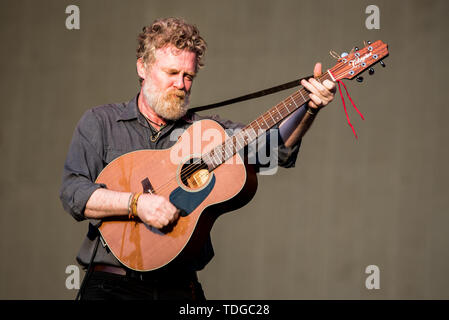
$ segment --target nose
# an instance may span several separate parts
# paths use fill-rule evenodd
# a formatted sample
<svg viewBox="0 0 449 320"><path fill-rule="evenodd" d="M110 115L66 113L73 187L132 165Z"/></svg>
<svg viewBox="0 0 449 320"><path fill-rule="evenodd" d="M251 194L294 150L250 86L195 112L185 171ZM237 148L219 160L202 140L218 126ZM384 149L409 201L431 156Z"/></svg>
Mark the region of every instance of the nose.
<svg viewBox="0 0 449 320"><path fill-rule="evenodd" d="M185 88L184 78L182 74L183 73L179 73L176 78L173 84L177 89L181 90Z"/></svg>

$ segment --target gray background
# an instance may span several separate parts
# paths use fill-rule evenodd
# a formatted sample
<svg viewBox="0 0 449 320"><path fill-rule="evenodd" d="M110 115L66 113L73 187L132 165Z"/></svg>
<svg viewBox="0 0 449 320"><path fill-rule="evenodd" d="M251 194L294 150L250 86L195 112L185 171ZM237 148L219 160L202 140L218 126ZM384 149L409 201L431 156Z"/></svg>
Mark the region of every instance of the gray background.
<svg viewBox="0 0 449 320"><path fill-rule="evenodd" d="M347 51L367 40L380 39L389 44L390 57L386 59L387 68L376 67L375 76L366 75L364 83L346 82L354 100L367 119L363 122L349 106L350 116L360 138L356 140L347 124L340 97L322 112L305 138L296 169L282 169L274 176L260 176L258 193L249 206L218 219L212 233L216 256L199 276L209 299L449 299L448 169L447 88L448 1L78 1L0 1L1 72L1 230L0 299L72 299L77 292L65 288L66 266L76 264L74 259L87 229L87 222L77 223L62 209L58 196L62 167L74 127L85 109L105 103L127 101L137 93L138 83L135 68L136 37L142 26L159 17L180 16L198 25L209 46L206 65L193 85L192 106L217 101L285 82L311 73L315 62L320 60L326 68L335 63L328 50ZM248 123L289 93L279 94L217 110L222 117ZM81 30L67 30L65 8L71 4L79 5L81 13ZM380 7L380 30L367 30L365 9L371 3ZM373 264L380 268L380 290L367 290L365 268Z"/></svg>

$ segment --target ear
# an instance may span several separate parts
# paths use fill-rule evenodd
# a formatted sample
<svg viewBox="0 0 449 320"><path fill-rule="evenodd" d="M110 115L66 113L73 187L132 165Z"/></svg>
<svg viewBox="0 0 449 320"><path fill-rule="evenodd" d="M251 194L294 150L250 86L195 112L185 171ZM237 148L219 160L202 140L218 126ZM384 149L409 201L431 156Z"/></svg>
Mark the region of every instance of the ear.
<svg viewBox="0 0 449 320"><path fill-rule="evenodd" d="M145 63L144 63L142 58L138 58L136 63L137 71L138 74L140 78L145 79L146 77L147 69L146 71Z"/></svg>

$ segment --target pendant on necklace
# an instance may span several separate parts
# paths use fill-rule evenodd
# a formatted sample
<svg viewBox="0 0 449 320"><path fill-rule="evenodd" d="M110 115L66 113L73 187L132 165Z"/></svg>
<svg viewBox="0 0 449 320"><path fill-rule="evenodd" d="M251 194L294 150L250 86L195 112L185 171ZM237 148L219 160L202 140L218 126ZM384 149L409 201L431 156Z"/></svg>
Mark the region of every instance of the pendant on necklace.
<svg viewBox="0 0 449 320"><path fill-rule="evenodd" d="M159 131L155 134L152 134L152 137L151 135L150 139L152 142L156 142L160 135L161 131Z"/></svg>
<svg viewBox="0 0 449 320"><path fill-rule="evenodd" d="M165 124L163 124L163 126L162 124L157 132L152 134L150 138L150 139L152 142L156 142L158 139L160 135L162 130L165 126Z"/></svg>

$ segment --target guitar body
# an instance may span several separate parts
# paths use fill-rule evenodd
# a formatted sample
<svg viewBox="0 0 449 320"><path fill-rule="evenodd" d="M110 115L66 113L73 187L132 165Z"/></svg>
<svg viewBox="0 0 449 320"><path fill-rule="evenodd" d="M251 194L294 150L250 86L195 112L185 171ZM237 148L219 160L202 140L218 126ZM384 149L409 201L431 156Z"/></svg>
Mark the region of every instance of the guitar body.
<svg viewBox="0 0 449 320"><path fill-rule="evenodd" d="M246 165L238 153L216 168L212 172L195 170L188 161L198 162L201 155L225 141L229 137L217 122L210 120L203 120L193 123L180 137L175 145L168 149L158 150L141 150L128 153L117 158L105 167L96 180L97 183L103 183L111 190L129 192L152 192L165 197L181 210L181 215L173 225L160 229L148 226L139 220L119 219L104 219L99 228L101 235L116 258L127 267L139 271L151 271L165 266L174 260L181 261L199 253L208 237L214 222L219 215L240 208L251 200L257 190L257 177L252 166Z"/></svg>

